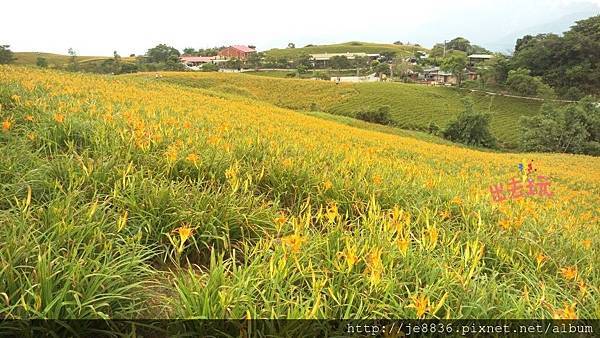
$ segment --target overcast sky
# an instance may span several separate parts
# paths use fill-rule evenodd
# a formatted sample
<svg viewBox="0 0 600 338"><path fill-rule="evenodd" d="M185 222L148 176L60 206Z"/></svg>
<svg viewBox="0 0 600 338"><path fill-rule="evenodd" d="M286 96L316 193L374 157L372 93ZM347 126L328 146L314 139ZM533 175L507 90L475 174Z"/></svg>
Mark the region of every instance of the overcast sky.
<svg viewBox="0 0 600 338"><path fill-rule="evenodd" d="M458 0L378 1L352 0L338 1L316 0L289 1L273 0L151 1L106 0L93 2L60 0L32 1L4 1L0 7L0 44L10 44L13 51L45 51L65 54L71 46L81 55L109 55L116 49L121 55L142 54L149 48L159 43L166 43L180 49L187 47L200 48L233 44L251 44L262 50L277 47L284 48L289 41L298 45L344 42L354 40L390 43L397 40L421 44L429 48L434 43L460 35L491 49L501 49L500 40L516 32L523 32L575 13L598 13L600 0Z"/></svg>

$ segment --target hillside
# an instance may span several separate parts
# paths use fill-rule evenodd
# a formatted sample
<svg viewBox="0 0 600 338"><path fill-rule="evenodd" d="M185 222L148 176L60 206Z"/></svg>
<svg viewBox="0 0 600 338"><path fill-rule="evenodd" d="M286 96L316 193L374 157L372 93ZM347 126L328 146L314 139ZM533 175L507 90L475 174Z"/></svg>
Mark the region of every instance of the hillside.
<svg viewBox="0 0 600 338"><path fill-rule="evenodd" d="M420 50L426 51L428 49L411 45L400 45L376 43L360 42L355 41L345 43L325 45L316 45L309 47L305 47L278 49L272 49L265 51L265 55L276 58L281 57L294 58L304 54L331 53L362 52L369 53L395 52L399 55L413 55L415 51Z"/></svg>
<svg viewBox="0 0 600 338"><path fill-rule="evenodd" d="M4 299L0 304L1 318L373 318L383 315L392 318L600 318L598 251L600 188L600 158L554 154L499 154L425 142L412 138L362 129L280 108L257 98L263 88L247 89L247 97L138 77L117 77L0 66L0 153L0 282ZM547 176L553 196L544 195L543 178L536 177L535 196L493 203L489 186L506 184L517 174L517 162L533 159L538 175ZM290 327L290 335L307 335L296 328ZM275 96L283 88L272 81ZM339 86L340 94L354 89Z"/></svg>
<svg viewBox="0 0 600 338"><path fill-rule="evenodd" d="M38 52L15 52L15 59L14 64L21 65L36 65L37 59L39 57L45 58L47 60L49 67L60 67L64 66L68 64L70 60L70 56L66 55ZM96 62L100 62L112 58L111 56L77 56L77 60L79 63ZM135 58L127 57L122 57L122 61L135 61Z"/></svg>
<svg viewBox="0 0 600 338"><path fill-rule="evenodd" d="M390 106L392 117L397 124L403 128L425 130L431 121L444 128L463 108L461 98L465 95L473 97L477 109L492 113L492 131L504 147L510 149L518 144L519 116L538 114L541 102L513 98L458 91L450 88L434 87L412 84L387 83L341 84L323 81L269 78L244 74L202 73L163 73L162 81L192 87L210 89L263 100L282 107L298 110L320 110L340 115L353 116L360 110L375 108L386 105ZM154 78L155 74L141 74L131 75L137 77Z"/></svg>

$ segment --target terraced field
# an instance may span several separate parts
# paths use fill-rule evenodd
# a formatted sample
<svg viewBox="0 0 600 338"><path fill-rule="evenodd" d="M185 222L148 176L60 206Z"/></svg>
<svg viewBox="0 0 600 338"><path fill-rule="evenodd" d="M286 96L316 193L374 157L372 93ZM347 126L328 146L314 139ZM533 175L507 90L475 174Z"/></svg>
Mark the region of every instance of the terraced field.
<svg viewBox="0 0 600 338"><path fill-rule="evenodd" d="M520 116L537 114L541 106L541 102L460 91L451 88L395 83L336 84L331 82L324 81L270 78L243 74L203 73L165 73L159 81L239 95L266 101L281 107L299 110L319 110L345 116L355 116L357 112L365 109L376 108L386 105L390 106L393 119L400 127L407 129L425 130L432 120L443 128L463 109L461 98L466 95L473 97L477 110L492 113L492 132L499 140L500 145L508 149L515 148L518 143ZM155 74L136 74L135 77L144 77L151 81L156 81Z"/></svg>
<svg viewBox="0 0 600 338"><path fill-rule="evenodd" d="M170 83L138 77L103 76L0 66L0 318L354 318L600 318L600 272L597 259L599 252L600 158L576 155L493 153L422 141L411 137L353 127L343 116L330 120L281 108L257 98L266 87L247 88L248 97ZM525 159L534 161L537 172L523 192L509 185L519 173L516 165ZM340 95L352 87L320 85ZM291 327L290 336L307 335L300 327ZM274 96L284 87L272 81ZM490 187L500 185L503 190L490 195ZM231 77L252 83L253 77Z"/></svg>

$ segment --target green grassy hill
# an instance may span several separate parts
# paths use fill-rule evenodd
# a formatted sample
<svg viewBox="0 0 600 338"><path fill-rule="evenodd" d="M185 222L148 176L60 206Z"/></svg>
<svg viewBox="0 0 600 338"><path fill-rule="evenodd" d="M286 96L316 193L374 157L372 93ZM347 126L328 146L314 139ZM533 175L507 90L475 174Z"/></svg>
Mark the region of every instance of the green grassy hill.
<svg viewBox="0 0 600 338"><path fill-rule="evenodd" d="M13 62L18 65L36 65L37 59L39 57L45 58L48 63L49 67L59 67L63 66L68 63L69 63L70 57L69 55L56 54L52 53L36 52L14 52L16 60ZM111 56L77 56L77 60L79 63L96 62L103 61L112 58ZM122 57L122 61L132 61L136 58L126 57Z"/></svg>
<svg viewBox="0 0 600 338"><path fill-rule="evenodd" d="M517 148L519 132L519 118L523 115L531 116L538 113L541 105L539 101L527 100L460 91L452 88L427 86L414 84L388 83L336 84L326 81L269 78L244 74L200 73L164 73L161 81L192 87L207 89L254 98L269 102L278 106L298 110L317 110L352 117L361 110L378 108L385 105L390 106L393 120L403 129L425 130L431 121L443 128L462 111L463 107L461 100L465 95L473 98L477 110L492 113L492 131L499 141L500 146L509 149ZM154 78L155 74L141 73L133 76Z"/></svg>
<svg viewBox="0 0 600 338"><path fill-rule="evenodd" d="M426 50L425 48L412 45L401 45L387 44L360 42L354 41L345 43L326 45L316 45L308 47L279 49L272 49L265 52L266 56L277 57L284 57L293 58L303 54L328 53L338 53L355 52L376 53L387 52L391 51L396 52L400 55L410 55L419 50Z"/></svg>

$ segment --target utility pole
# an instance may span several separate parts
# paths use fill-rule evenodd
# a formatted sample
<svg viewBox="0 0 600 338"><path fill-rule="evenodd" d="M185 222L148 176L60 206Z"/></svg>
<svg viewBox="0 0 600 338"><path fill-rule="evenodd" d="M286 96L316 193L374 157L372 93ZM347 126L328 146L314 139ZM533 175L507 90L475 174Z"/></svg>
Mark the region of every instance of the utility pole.
<svg viewBox="0 0 600 338"><path fill-rule="evenodd" d="M444 40L444 47L443 56L445 59L446 55L446 46L447 40Z"/></svg>

